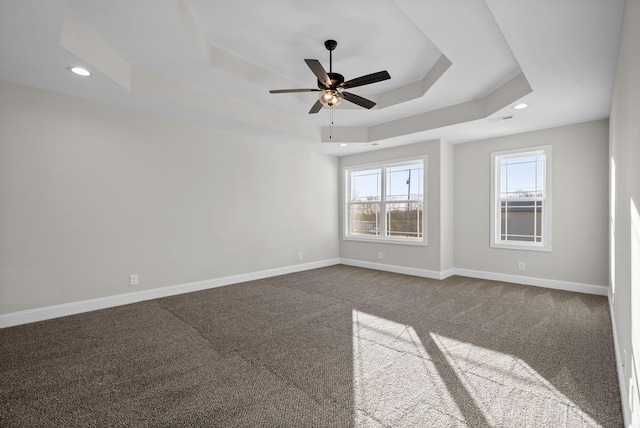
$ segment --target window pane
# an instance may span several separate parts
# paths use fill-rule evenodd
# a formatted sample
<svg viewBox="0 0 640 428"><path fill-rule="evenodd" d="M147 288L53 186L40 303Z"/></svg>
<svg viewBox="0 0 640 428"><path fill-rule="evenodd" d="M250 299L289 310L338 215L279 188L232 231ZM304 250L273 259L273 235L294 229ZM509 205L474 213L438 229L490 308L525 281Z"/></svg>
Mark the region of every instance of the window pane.
<svg viewBox="0 0 640 428"><path fill-rule="evenodd" d="M381 198L381 169L371 169L373 170L355 171L350 173L351 183L351 202L366 201L379 201Z"/></svg>
<svg viewBox="0 0 640 428"><path fill-rule="evenodd" d="M350 207L350 234L357 235L379 236L380 232L380 203L365 203L363 204L352 204Z"/></svg>
<svg viewBox="0 0 640 428"><path fill-rule="evenodd" d="M544 159L544 155L530 155L532 156L513 157L500 159L500 186L501 198L518 198L539 197L543 197L543 181Z"/></svg>
<svg viewBox="0 0 640 428"><path fill-rule="evenodd" d="M543 189L544 177L544 156L540 154L537 158L537 162L536 189L536 194L543 197L544 187Z"/></svg>
<svg viewBox="0 0 640 428"><path fill-rule="evenodd" d="M423 215L422 204L418 202L411 202L409 203L390 203L386 205L387 229L387 236L400 237L422 238L422 231L423 227L422 222Z"/></svg>
<svg viewBox="0 0 640 428"><path fill-rule="evenodd" d="M422 162L417 163L393 166L386 169L386 191L385 195L387 201L398 200L423 200L424 167Z"/></svg>
<svg viewBox="0 0 640 428"><path fill-rule="evenodd" d="M542 201L503 201L501 204L501 217L500 221L501 225L500 239L503 241L514 241L541 242L542 232L542 226L541 222L542 216Z"/></svg>

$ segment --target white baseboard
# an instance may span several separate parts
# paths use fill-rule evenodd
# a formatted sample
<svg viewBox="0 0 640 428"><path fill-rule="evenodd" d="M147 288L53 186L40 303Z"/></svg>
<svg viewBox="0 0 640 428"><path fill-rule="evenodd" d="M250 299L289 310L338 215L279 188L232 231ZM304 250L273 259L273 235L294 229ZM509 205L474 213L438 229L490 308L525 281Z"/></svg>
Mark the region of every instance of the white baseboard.
<svg viewBox="0 0 640 428"><path fill-rule="evenodd" d="M632 427L631 414L629 406L629 397L627 389L622 359L619 346L616 324L614 314L614 309L613 304L614 300L612 295L608 292L608 297L612 327L616 365L617 370L619 387L621 400L622 410L624 421L624 426L630 428Z"/></svg>
<svg viewBox="0 0 640 428"><path fill-rule="evenodd" d="M0 315L0 328L4 328L29 323L118 306L180 294L218 287L243 282L261 279L296 272L340 264L340 258L301 264L254 272L164 287L111 296L80 301L10 313Z"/></svg>
<svg viewBox="0 0 640 428"><path fill-rule="evenodd" d="M608 296L608 286L549 279L516 275L457 268L455 268L455 274L462 276L499 281L528 285L561 290L570 291L603 296Z"/></svg>
<svg viewBox="0 0 640 428"><path fill-rule="evenodd" d="M501 281L520 284L536 286L567 291L571 291L604 296L608 296L608 287L606 286L540 278L475 270L456 268L452 268L442 271L437 271L371 262L351 259L342 258L341 263L347 265L404 274L434 279L445 279L451 276L456 275L482 279Z"/></svg>
<svg viewBox="0 0 640 428"><path fill-rule="evenodd" d="M422 269L392 265L378 263L359 260L342 258L341 263L345 265L360 267L371 269L403 274L434 279L444 279L452 274L445 276L445 272L453 271L451 269L444 272Z"/></svg>
<svg viewBox="0 0 640 428"><path fill-rule="evenodd" d="M454 275L456 275L456 270L455 268L451 268L440 272L440 279L445 279L450 277Z"/></svg>
<svg viewBox="0 0 640 428"><path fill-rule="evenodd" d="M604 286L538 278L457 268L453 268L442 271L438 271L400 266L343 258L335 258L326 260L248 273L171 286L63 304L27 310L0 315L0 328L8 327L91 311L191 292L296 272L340 264L440 280L445 279L453 275L458 275L476 278L509 282L555 289L607 296L609 287Z"/></svg>

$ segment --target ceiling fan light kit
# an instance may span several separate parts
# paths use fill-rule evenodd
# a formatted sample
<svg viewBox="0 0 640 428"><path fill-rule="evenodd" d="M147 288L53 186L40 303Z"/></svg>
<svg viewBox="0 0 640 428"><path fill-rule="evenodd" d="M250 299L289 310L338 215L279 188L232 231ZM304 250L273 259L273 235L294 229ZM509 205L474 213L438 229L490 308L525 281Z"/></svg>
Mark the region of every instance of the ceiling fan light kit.
<svg viewBox="0 0 640 428"><path fill-rule="evenodd" d="M340 104L343 98L342 94L337 90L326 89L322 90L319 96L319 100L323 105L331 107L336 106Z"/></svg>
<svg viewBox="0 0 640 428"><path fill-rule="evenodd" d="M345 81L343 74L334 73L332 69L332 52L337 46L336 40L327 40L324 44L330 55L330 69L328 73L317 59L305 59L305 62L317 78L317 82L318 89L293 89L271 90L270 93L320 92L318 99L309 112L309 114L314 114L320 111L324 105L331 107L339 105L343 99L370 110L377 103L344 90L347 89L379 82L385 80L390 79L390 74L385 70Z"/></svg>

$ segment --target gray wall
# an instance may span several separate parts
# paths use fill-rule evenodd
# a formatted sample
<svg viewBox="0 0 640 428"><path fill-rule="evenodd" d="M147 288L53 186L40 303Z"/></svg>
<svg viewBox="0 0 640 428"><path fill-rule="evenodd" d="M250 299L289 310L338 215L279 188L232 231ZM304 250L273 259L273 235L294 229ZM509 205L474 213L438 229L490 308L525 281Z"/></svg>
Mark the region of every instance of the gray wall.
<svg viewBox="0 0 640 428"><path fill-rule="evenodd" d="M611 254L610 297L612 304L617 349L623 366L619 368L622 381L621 390L623 394L623 407L630 423L632 418L635 426L640 426L640 390L638 386L640 371L640 227L637 209L640 210L640 36L640 2L636 0L627 0L625 4L621 41L618 56L617 72L610 119L610 160L611 200L614 206L610 211ZM633 383L634 413L631 417L627 395Z"/></svg>
<svg viewBox="0 0 640 428"><path fill-rule="evenodd" d="M457 145L455 147L455 187L454 191L455 223L455 267L465 269L600 285L607 285L607 194L607 159L608 121L602 120L587 123ZM513 250L490 248L490 210L491 152L536 146L552 145L552 252ZM521 260L526 263L526 271L518 271L518 264Z"/></svg>
<svg viewBox="0 0 640 428"><path fill-rule="evenodd" d="M7 83L0 83L0 314L70 302L329 259L338 258L338 159L330 156L217 132L201 127ZM129 274L139 273L141 284L134 288L128 285ZM298 261L300 250L304 259Z"/></svg>
<svg viewBox="0 0 640 428"><path fill-rule="evenodd" d="M604 120L453 146L443 141L432 141L338 158L227 134L205 128L6 83L0 86L0 306L0 314L64 303L337 258L417 270L438 275L456 268L600 285L607 284L607 160L608 122ZM342 240L343 188L342 167L401 158L427 154L427 247ZM553 146L553 252L547 253L489 248L490 152L545 144ZM135 288L128 286L128 274L139 273L141 284ZM519 260L527 264L526 272L516 270ZM377 252L382 251L385 259L377 260ZM298 262L298 252L303 252L304 260Z"/></svg>
<svg viewBox="0 0 640 428"><path fill-rule="evenodd" d="M452 179L453 150L450 145L439 140L426 142L343 157L340 160L340 168L356 165L427 155L426 175L427 181L427 219L426 224L427 246L402 245L389 243L374 243L342 240L344 225L340 222L340 253L342 258L362 262L389 265L439 273L445 268L449 270L452 259L452 248L449 244L452 240L452 224L442 221L443 214L451 214L453 201L450 194L442 192L453 188L453 184L447 181ZM344 178L341 172L340 185L340 214L344 209ZM383 260L377 260L377 252L383 252Z"/></svg>
<svg viewBox="0 0 640 428"><path fill-rule="evenodd" d="M441 150L440 164L441 164L440 178L441 188L440 200L441 238L441 259L440 270L444 272L455 267L454 252L454 187L455 171L454 146L443 142L440 144Z"/></svg>

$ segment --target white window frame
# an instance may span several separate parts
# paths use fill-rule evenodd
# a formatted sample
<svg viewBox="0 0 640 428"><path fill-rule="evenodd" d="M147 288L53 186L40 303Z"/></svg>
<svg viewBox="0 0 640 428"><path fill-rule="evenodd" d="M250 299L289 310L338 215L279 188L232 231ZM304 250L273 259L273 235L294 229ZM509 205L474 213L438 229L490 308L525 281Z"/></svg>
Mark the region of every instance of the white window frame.
<svg viewBox="0 0 640 428"><path fill-rule="evenodd" d="M552 152L551 145L539 146L491 153L491 208L490 247L495 248L551 252L552 208L552 182L551 178ZM537 200L542 202L542 242L508 241L503 241L500 236L501 230L500 168L500 160L507 158L522 157L541 154L545 156L543 179L543 196L524 200Z"/></svg>
<svg viewBox="0 0 640 428"><path fill-rule="evenodd" d="M401 244L402 245L410 245L427 246L427 185L428 181L427 176L427 155L417 156L380 162L347 166L343 167L344 191L343 222L343 239L353 241ZM422 238L398 237L391 237L385 236L387 227L386 220L386 168L394 167L399 165L416 163L417 162L423 162L423 176L422 223ZM380 231L379 235L371 236L350 234L350 226L351 186L350 173L377 168L381 168L381 180L380 221ZM406 201L392 201L401 203Z"/></svg>

